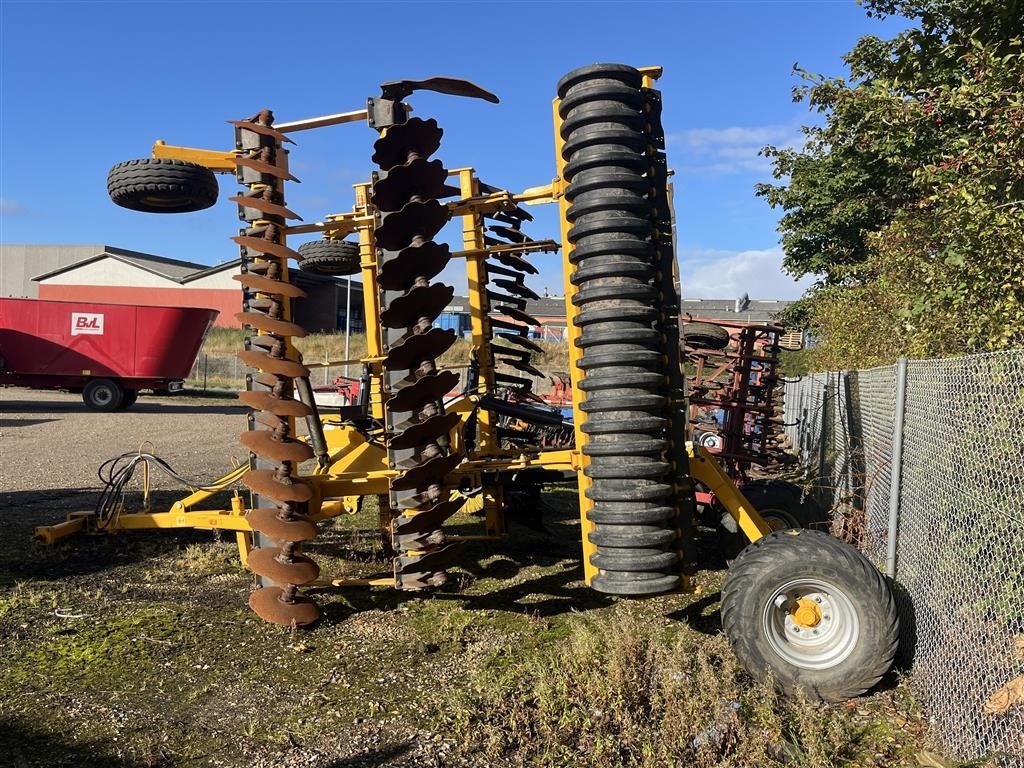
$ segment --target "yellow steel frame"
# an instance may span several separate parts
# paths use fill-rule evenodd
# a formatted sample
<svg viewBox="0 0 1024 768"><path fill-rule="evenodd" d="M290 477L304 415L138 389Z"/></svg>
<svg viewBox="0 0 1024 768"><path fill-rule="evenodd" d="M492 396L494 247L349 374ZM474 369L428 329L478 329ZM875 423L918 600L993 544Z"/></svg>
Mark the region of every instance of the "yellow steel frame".
<svg viewBox="0 0 1024 768"><path fill-rule="evenodd" d="M558 203L560 213L570 378L573 391L575 448L518 454L499 448L491 415L485 411L478 413L479 433L477 449L460 470L478 477L487 472L536 468L576 472L578 479L584 574L588 585L598 570L589 562L596 549L588 537L593 528L587 516L593 505L586 493L591 484L583 471L589 463L581 449L587 442L578 364L582 353L576 342L580 332L574 321L579 311L571 301L577 289L570 281L572 267L567 258L571 249L560 132L559 99L553 101L556 178L548 184L527 189L518 194L505 191L482 195L472 167L449 172L458 178L461 199L447 204L452 217L462 217L464 250L452 254L465 259L469 286L472 341L479 358L480 376L488 391L494 386L494 361L490 349L485 257L496 250L519 251L558 248L549 241L488 247L484 243L483 215L525 204ZM359 497L387 494L389 479L393 477L382 442L376 442L353 427L332 425L329 417L323 419L329 462L303 478L315 491L309 507L310 517L320 521L355 509ZM150 529L188 528L235 531L243 564L252 546L252 531L245 518L246 504L236 490L228 509L212 510L193 508L236 483L250 468L245 464L231 471L207 489L197 490L173 504L168 511L121 512L101 525L104 532ZM375 218L369 199L370 183L354 184L355 206L351 212L327 216L323 222L285 227L287 234L318 232L333 239L356 233L359 244L365 318L378 317L381 309L377 280L377 255L373 237ZM686 443L692 477L711 490L749 540L753 542L771 530L706 449ZM371 377L369 413L376 420L384 419L383 344L380 327L367 327L367 355L360 362L369 365ZM172 146L159 141L153 145L152 156L187 160L220 172L235 172L234 153ZM36 537L48 544L98 526L92 513L72 513L65 522L36 529ZM500 488L485 490L486 535L462 538L496 538L505 532ZM367 119L365 110L276 125L283 133ZM324 580L317 585L392 585L393 576L377 578ZM449 404L447 410L469 415L478 396L472 393ZM647 88L662 74L659 67L641 68ZM453 446L464 451L458 427L452 433ZM286 153L280 163L287 165Z"/></svg>

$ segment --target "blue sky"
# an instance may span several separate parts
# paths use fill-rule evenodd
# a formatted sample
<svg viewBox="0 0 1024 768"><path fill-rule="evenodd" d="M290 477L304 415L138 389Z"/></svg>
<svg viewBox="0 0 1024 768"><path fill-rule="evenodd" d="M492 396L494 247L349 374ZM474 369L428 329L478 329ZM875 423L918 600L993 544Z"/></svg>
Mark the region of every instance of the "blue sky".
<svg viewBox="0 0 1024 768"><path fill-rule="evenodd" d="M486 182L515 190L548 182L554 174L550 100L559 76L578 66L601 60L661 66L669 160L674 169L681 272L687 297L795 298L803 286L780 272L776 213L752 194L755 182L770 179L768 164L756 154L762 145L799 142L799 126L811 119L804 105L791 103L794 63L828 74L843 74L841 56L864 34L892 35L901 22L872 20L851 0L828 2L436 3L0 2L0 242L102 243L210 264L234 258L235 209L224 192L236 190L233 178L221 176L221 202L206 212L173 216L146 215L115 207L105 194L106 172L115 162L147 156L155 138L179 145L228 149L233 135L224 121L248 116L269 105L281 121L358 109L381 81L442 74L470 79L500 95L501 105L421 93L411 99L417 114L436 117L446 132L439 156L449 168L473 164ZM352 206L351 184L367 176L374 132L360 124L297 134L291 169L304 183L289 187L289 205L309 221ZM536 257L542 273L530 282L538 289L562 292L559 256ZM557 238L557 215L553 206L540 206L530 235Z"/></svg>

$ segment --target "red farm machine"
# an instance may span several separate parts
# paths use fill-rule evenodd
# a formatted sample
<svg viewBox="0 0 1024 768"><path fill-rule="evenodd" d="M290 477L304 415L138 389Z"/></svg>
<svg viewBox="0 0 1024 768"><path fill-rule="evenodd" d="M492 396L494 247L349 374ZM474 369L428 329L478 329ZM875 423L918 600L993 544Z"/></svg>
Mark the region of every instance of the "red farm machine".
<svg viewBox="0 0 1024 768"><path fill-rule="evenodd" d="M450 525L471 505L479 511L483 529L471 539L501 541L509 507L527 479L570 478L578 485L583 575L587 587L624 599L693 590L697 486L711 492L750 543L734 561L722 592L722 621L736 653L751 674L826 700L860 694L880 680L893 659L897 629L895 606L885 580L856 550L820 532L803 529L773 531L707 450L689 441L671 210L658 69L601 63L576 70L560 80L553 104L555 179L519 193L483 182L469 165L449 169L436 157L443 133L435 119L413 114L406 100L424 90L497 103L498 97L468 82L444 77L390 82L353 112L279 123L268 109L233 123L234 147L223 152L155 144L152 158L115 165L107 184L113 200L126 208L157 213L185 212L211 206L217 195L216 173L228 174L243 186L234 197L242 227L232 239L242 254L239 319L252 330L239 357L254 370L240 399L253 410L239 436L252 461L163 511L132 511L108 505L37 532L48 542L79 531L190 527L233 531L257 585L248 603L263 619L290 627L315 624L322 614L309 588L428 590L444 584L460 553ZM309 371L291 341L306 331L292 320L292 303L305 300L288 276L294 265L362 277L368 346L358 398L342 412L319 413L308 383ZM350 210L304 224L286 203L291 142L298 132L358 122L372 129L371 169ZM527 331L538 322L525 312L532 253L560 250L565 276L571 418L533 394L535 346ZM319 522L347 512L366 496L377 496L391 553L376 575L346 580L322 574L315 560ZM469 287L471 360L463 376L438 362L457 334L435 322L454 294L441 271L463 264ZM523 231L532 218L526 207L547 202L559 206L560 241L534 240ZM235 483L245 488L226 508L201 509L201 504ZM439 242L441 230L451 219L461 223L461 243ZM311 234L319 238L294 250L288 239ZM301 419L310 436L295 436Z"/></svg>

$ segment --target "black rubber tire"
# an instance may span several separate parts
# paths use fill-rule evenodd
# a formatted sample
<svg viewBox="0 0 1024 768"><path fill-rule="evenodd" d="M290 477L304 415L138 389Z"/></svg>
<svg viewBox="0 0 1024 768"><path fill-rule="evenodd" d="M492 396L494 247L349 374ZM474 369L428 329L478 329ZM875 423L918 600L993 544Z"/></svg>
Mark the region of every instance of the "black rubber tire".
<svg viewBox="0 0 1024 768"><path fill-rule="evenodd" d="M298 248L298 252L303 258L299 265L300 270L314 274L333 276L347 276L358 274L360 270L360 246L356 243L345 241L320 240L303 243Z"/></svg>
<svg viewBox="0 0 1024 768"><path fill-rule="evenodd" d="M693 322L682 324L682 336L687 345L717 350L726 349L730 340L730 334L725 328L711 323Z"/></svg>
<svg viewBox="0 0 1024 768"><path fill-rule="evenodd" d="M87 407L93 410L104 412L110 412L118 410L124 400L125 392L114 380L102 378L89 381L85 386L82 393L83 400Z"/></svg>
<svg viewBox="0 0 1024 768"><path fill-rule="evenodd" d="M801 689L809 698L827 701L841 701L861 695L875 686L892 665L897 650L899 627L896 605L888 583L879 571L853 547L818 531L804 530L777 531L754 542L739 555L728 572L722 591L721 615L723 628L738 659L752 677L763 681L770 675L778 689L789 696ZM775 650L764 627L770 609L777 610L771 602L780 588L796 579L818 580L844 593L857 617L857 630L849 654L824 669L799 667Z"/></svg>
<svg viewBox="0 0 1024 768"><path fill-rule="evenodd" d="M124 396L117 410L127 410L135 404L139 395L139 390L134 389L124 390Z"/></svg>
<svg viewBox="0 0 1024 768"><path fill-rule="evenodd" d="M109 170L107 181L107 191L112 201L122 207L146 213L185 213L207 209L216 203L219 191L217 180L213 172L204 166L190 162L166 158L147 158L119 163Z"/></svg>

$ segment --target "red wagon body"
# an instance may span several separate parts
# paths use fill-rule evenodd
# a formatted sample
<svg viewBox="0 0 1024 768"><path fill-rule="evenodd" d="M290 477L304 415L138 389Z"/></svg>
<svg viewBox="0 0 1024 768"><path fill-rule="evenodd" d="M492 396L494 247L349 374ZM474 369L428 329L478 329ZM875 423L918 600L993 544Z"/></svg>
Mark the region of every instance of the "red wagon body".
<svg viewBox="0 0 1024 768"><path fill-rule="evenodd" d="M82 390L88 405L103 410L112 410L132 404L139 389L172 390L180 389L193 364L207 332L218 313L209 309L72 302L0 297L0 383L40 388ZM99 393L99 399L87 395Z"/></svg>

